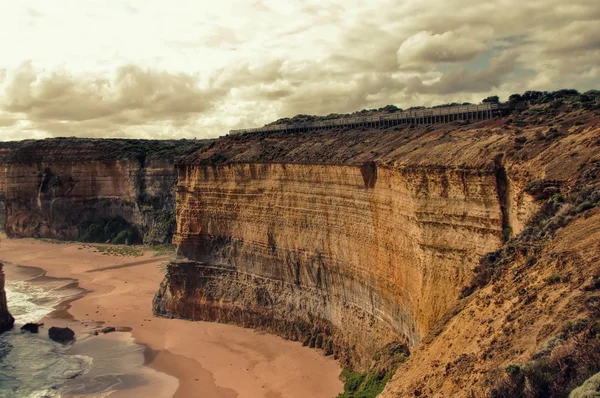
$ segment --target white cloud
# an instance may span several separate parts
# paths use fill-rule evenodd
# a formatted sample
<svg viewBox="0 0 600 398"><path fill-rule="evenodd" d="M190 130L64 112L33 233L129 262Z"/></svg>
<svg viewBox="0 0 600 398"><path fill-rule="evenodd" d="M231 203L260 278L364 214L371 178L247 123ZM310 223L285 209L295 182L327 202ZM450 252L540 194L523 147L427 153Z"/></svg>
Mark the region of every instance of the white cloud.
<svg viewBox="0 0 600 398"><path fill-rule="evenodd" d="M505 96L517 91L571 87L587 89L600 78L600 42L596 31L600 23L600 4L595 0L499 0L491 2L428 0L313 0L299 1L267 0L179 1L149 0L141 3L128 0L86 1L0 0L0 139L64 135L151 137L199 137L223 135L230 128L261 124L298 113L346 112L393 103L401 107L456 101L473 101L494 93Z"/></svg>
<svg viewBox="0 0 600 398"><path fill-rule="evenodd" d="M430 67L430 64L451 63L468 62L473 60L486 49L486 45L482 42L482 38L474 34L464 35L455 32L449 31L439 34L434 34L431 32L421 31L405 40L397 51L397 60L401 69L414 69L418 70Z"/></svg>

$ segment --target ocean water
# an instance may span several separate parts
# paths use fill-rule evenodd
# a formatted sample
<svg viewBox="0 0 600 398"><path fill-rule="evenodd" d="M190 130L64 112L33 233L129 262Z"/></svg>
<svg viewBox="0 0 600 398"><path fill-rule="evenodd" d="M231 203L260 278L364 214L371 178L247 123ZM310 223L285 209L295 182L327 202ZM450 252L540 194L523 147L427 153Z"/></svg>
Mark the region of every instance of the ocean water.
<svg viewBox="0 0 600 398"><path fill-rule="evenodd" d="M0 398L85 397L103 397L120 388L129 388L143 382L143 378L131 371L144 365L144 346L134 343L130 333L115 333L104 336L78 335L76 343L64 345L48 339L48 329L52 324L51 320L36 334L21 332L20 327L29 322L39 322L54 311L63 301L75 299L84 293L73 280L48 278L41 269L19 267L6 263L4 269L7 275L6 290L9 309L15 320L15 326L13 330L0 335Z"/></svg>

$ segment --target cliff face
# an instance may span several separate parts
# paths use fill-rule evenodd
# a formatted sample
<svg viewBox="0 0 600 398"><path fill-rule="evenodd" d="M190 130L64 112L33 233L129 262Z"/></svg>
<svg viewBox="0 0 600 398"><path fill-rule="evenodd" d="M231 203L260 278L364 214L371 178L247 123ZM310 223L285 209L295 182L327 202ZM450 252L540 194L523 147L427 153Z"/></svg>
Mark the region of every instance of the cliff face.
<svg viewBox="0 0 600 398"><path fill-rule="evenodd" d="M3 270L3 265L4 264L0 263L0 334L12 328L14 323L14 319L9 312L7 302L6 296L4 288L5 284L5 276Z"/></svg>
<svg viewBox="0 0 600 398"><path fill-rule="evenodd" d="M363 369L377 349L393 341L416 347L429 329L456 301L482 255L501 246L503 231L518 230L536 208L519 175L508 176L497 149L485 145L503 138L499 131L465 130L459 140L448 131L382 131L232 137L199 152L180 168L177 190L177 232L175 238L181 256L193 261L172 264L154 303L157 314L234 323L267 329L296 340L315 333L331 337L337 353Z"/></svg>
<svg viewBox="0 0 600 398"><path fill-rule="evenodd" d="M190 166L182 169L178 186L178 224L176 238L180 254L207 266L178 265L186 277L172 276L182 282L196 279L195 272L203 279L195 286L181 282L164 291L163 308L179 315L270 327L287 322L294 324L313 323L333 334L336 345L354 347L358 358L366 358L383 344L398 340L414 347L433 321L442 315L470 277L469 271L481 255L499 246L502 227L494 172L466 169L384 168L369 164L354 166L240 163L218 166Z"/></svg>
<svg viewBox="0 0 600 398"><path fill-rule="evenodd" d="M504 241L527 230L530 221L550 196L569 191L576 178L594 165L598 133L597 120L592 113L563 115L551 130L542 118L533 122L521 120L517 129L508 118L465 126L451 125L438 128L243 135L223 138L188 157L179 168L177 191L177 231L174 238L181 259L171 264L153 304L158 315L225 322L264 329L292 339L302 339L335 354L361 370L366 368L376 350L393 341L407 344L417 354L431 342L426 337L456 310L462 290L469 285L482 256L501 247ZM424 369L410 359L413 384L404 383L400 373L394 384L402 397L422 392ZM459 356L468 349L460 337L447 342L449 354ZM427 363L428 369L444 371L437 364ZM461 313L467 318L477 313L472 309ZM457 383L452 393L462 393ZM447 341L436 339L441 347Z"/></svg>
<svg viewBox="0 0 600 398"><path fill-rule="evenodd" d="M200 146L192 142L147 142L108 140L88 140L59 139L0 144L0 224L9 236L42 237L74 240L82 237L90 225L117 219L137 230L146 243L170 242L175 223L174 214L174 188L177 177L174 165L178 146L194 150Z"/></svg>

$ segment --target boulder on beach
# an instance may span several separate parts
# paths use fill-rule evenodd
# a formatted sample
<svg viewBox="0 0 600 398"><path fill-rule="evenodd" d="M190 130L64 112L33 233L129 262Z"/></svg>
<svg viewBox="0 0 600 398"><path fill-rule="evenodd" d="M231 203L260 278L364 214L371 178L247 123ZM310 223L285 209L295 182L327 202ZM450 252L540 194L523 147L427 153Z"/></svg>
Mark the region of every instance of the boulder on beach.
<svg viewBox="0 0 600 398"><path fill-rule="evenodd" d="M55 341L63 343L71 342L75 339L75 335L74 331L67 327L68 328L54 327L49 328L49 338Z"/></svg>
<svg viewBox="0 0 600 398"><path fill-rule="evenodd" d="M43 326L43 323L28 323L21 327L21 331L24 331L32 333L38 333L39 331L39 327Z"/></svg>
<svg viewBox="0 0 600 398"><path fill-rule="evenodd" d="M115 332L116 330L116 328L114 327L106 327L102 329L101 332L105 334L108 333Z"/></svg>

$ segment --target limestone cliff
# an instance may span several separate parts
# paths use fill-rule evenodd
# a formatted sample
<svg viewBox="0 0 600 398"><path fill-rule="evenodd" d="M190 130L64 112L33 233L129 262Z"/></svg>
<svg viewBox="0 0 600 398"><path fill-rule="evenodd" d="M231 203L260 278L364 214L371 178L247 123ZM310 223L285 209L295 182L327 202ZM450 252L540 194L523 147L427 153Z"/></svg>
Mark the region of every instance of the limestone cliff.
<svg viewBox="0 0 600 398"><path fill-rule="evenodd" d="M523 114L518 125L508 118L472 124L422 128L301 133L251 134L222 138L189 157L180 165L177 189L177 231L174 237L181 260L171 264L153 304L158 315L224 322L265 329L293 339L316 339L315 346L322 346L361 370L366 368L376 350L391 342L407 343L417 354L430 334L458 302L485 253L499 249L506 240L526 230L531 219L550 196L569 192L577 177L597 166L598 119L592 112L543 117ZM457 355L470 348L457 339L450 344ZM400 374L393 384L397 387L404 383ZM411 360L416 376L419 365ZM451 393L462 393L460 386ZM407 396L407 389L398 396Z"/></svg>
<svg viewBox="0 0 600 398"><path fill-rule="evenodd" d="M5 276L3 270L3 265L0 261L0 334L12 328L14 323L14 319L9 312L7 303L6 294L4 289L5 283Z"/></svg>
<svg viewBox="0 0 600 398"><path fill-rule="evenodd" d="M283 323L290 323L290 335L298 334L293 324L313 323L327 335L332 334L337 346L354 347L358 358L366 358L383 344L399 340L414 347L432 322L442 315L470 277L469 271L481 255L500 245L502 215L498 205L495 176L492 170L405 168L362 166L238 163L218 166L190 166L182 169L178 189L178 226L175 241L179 247L179 254L208 265L192 268L205 279L191 291L177 292L167 298L178 304L175 311L167 301L165 307L182 315L211 318L213 310L217 320L239 322L248 326L265 326L272 329ZM184 280L194 280L187 270ZM190 290L190 282L182 284Z"/></svg>
<svg viewBox="0 0 600 398"><path fill-rule="evenodd" d="M187 141L86 140L82 139L55 139L51 140L0 143L0 227L10 236L55 238L73 240L82 238L88 228L97 224L105 226L109 220L119 220L118 227L128 226L147 243L157 243L170 242L175 223L174 216L175 203L173 189L177 178L174 164L178 156L201 147L201 142Z"/></svg>

